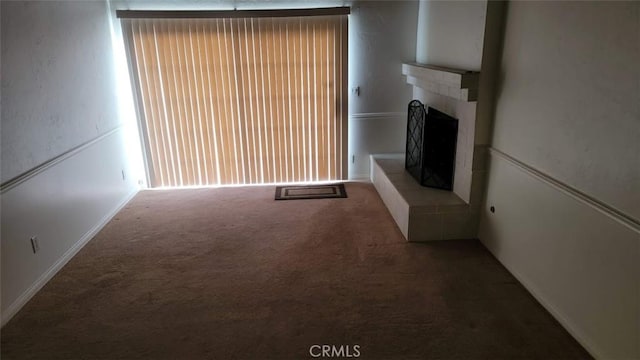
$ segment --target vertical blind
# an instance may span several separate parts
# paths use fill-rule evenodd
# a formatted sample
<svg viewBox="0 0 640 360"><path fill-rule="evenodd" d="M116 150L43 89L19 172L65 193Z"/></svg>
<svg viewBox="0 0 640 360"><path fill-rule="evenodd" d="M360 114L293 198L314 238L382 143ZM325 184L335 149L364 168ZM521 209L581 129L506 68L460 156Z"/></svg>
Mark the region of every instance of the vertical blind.
<svg viewBox="0 0 640 360"><path fill-rule="evenodd" d="M346 172L346 16L336 16L187 19L122 19L132 73L137 94L137 103L150 183L151 187L172 186L297 182L342 179Z"/></svg>

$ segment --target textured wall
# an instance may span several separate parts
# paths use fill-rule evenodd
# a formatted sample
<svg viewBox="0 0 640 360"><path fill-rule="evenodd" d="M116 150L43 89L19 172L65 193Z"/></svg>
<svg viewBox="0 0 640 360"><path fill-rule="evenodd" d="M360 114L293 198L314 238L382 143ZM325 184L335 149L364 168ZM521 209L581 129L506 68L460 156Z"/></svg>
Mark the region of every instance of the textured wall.
<svg viewBox="0 0 640 360"><path fill-rule="evenodd" d="M611 206L640 220L640 72L640 2L545 3L541 2L516 2L509 5L502 65L503 78L499 87L493 146L498 149Z"/></svg>
<svg viewBox="0 0 640 360"><path fill-rule="evenodd" d="M349 57L349 88L360 87L360 97L350 91L349 104L350 119L349 128L349 178L369 178L369 154L404 152L406 127L406 106L412 98L412 87L407 85L401 73L402 62L413 62L415 58L416 30L418 1L359 1L354 2L350 22Z"/></svg>
<svg viewBox="0 0 640 360"><path fill-rule="evenodd" d="M129 148L129 139L135 130L128 116L121 117L111 42L107 5L106 1L6 2L1 2L2 61L2 176L3 182L35 167L39 170L1 189L1 264L2 324L6 323L104 224L137 190L137 175L132 162L139 147ZM33 253L30 240L35 235L39 240L39 251ZM37 166L54 157L59 157L45 167ZM77 147L93 139L89 144Z"/></svg>
<svg viewBox="0 0 640 360"><path fill-rule="evenodd" d="M2 137L2 157L1 178L4 182L49 160L76 146L94 138L118 125L117 104L114 88L115 79L107 10L104 2L88 1L84 2L74 1L3 1L1 5L2 47L2 111L1 115Z"/></svg>
<svg viewBox="0 0 640 360"><path fill-rule="evenodd" d="M392 112L405 111L408 103L412 98L412 87L406 84L405 80L401 73L401 66L403 62L415 62L416 44L416 29L418 5L418 1L360 1L354 3L350 20L349 59L349 88L359 86L361 92L359 97L351 92L349 100L350 114Z"/></svg>
<svg viewBox="0 0 640 360"><path fill-rule="evenodd" d="M416 55L416 60L421 63L468 70L480 71L481 65L487 1L438 1L424 0L420 2L418 20L418 31Z"/></svg>
<svg viewBox="0 0 640 360"><path fill-rule="evenodd" d="M640 218L640 50L640 2L510 2L507 9L503 52L498 87L492 146L498 150L491 153L486 200L478 237L492 252L554 315L597 359L636 359L640 357L640 229L628 217ZM601 203L617 209L626 216L610 210ZM495 206L495 214L488 210L489 206Z"/></svg>
<svg viewBox="0 0 640 360"><path fill-rule="evenodd" d="M127 172L128 155L125 151L123 129L119 129L72 156L41 172L16 186L2 193L0 204L2 208L1 228L1 289L2 321L3 325L88 241L95 235L115 213L137 190L136 181L131 177L122 178L121 171ZM33 254L30 241L31 236L38 236L40 250Z"/></svg>
<svg viewBox="0 0 640 360"><path fill-rule="evenodd" d="M640 232L607 215L589 203L575 198L561 189L530 174L524 169L500 156L492 156L486 198L487 203L483 210L479 236L482 242L555 317L598 359L640 359L640 239ZM495 213L489 212L489 206L495 206Z"/></svg>

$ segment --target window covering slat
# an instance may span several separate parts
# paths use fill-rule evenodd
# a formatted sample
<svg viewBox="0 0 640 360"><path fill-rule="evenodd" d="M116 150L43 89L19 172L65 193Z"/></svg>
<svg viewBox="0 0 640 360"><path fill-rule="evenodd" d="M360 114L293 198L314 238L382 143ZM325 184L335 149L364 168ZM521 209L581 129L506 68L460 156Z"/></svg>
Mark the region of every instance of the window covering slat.
<svg viewBox="0 0 640 360"><path fill-rule="evenodd" d="M346 71L343 67L346 54L346 16L323 16L323 17L203 19L132 19L121 21L128 37L128 54L133 57L135 86L138 97L151 187L298 182L342 179L344 175L345 118Z"/></svg>

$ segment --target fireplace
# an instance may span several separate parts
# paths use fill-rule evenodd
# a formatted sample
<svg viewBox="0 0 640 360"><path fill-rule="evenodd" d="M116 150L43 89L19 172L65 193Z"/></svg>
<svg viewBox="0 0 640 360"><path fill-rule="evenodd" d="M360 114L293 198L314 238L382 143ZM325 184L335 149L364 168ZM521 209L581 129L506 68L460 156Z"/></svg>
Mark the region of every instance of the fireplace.
<svg viewBox="0 0 640 360"><path fill-rule="evenodd" d="M414 100L409 103L408 110L407 133L405 161L405 169L423 186L448 190L453 190L457 136L458 132L458 120L431 107L426 110L423 104L419 100Z"/></svg>

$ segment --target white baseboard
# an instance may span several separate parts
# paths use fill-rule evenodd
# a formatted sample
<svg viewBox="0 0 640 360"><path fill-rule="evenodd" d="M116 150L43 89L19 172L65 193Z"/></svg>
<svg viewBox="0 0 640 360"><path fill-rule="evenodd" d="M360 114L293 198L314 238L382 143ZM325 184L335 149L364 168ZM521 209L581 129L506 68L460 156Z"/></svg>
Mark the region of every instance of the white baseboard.
<svg viewBox="0 0 640 360"><path fill-rule="evenodd" d="M68 250L44 273L23 293L13 302L1 316L1 327L10 321L29 300L49 281L105 226L139 191L136 189L127 195L118 206L105 216L93 227L88 231Z"/></svg>
<svg viewBox="0 0 640 360"><path fill-rule="evenodd" d="M362 182L362 181L366 182L370 182L370 175L368 174L353 174L349 176L349 180L352 181L357 181Z"/></svg>

